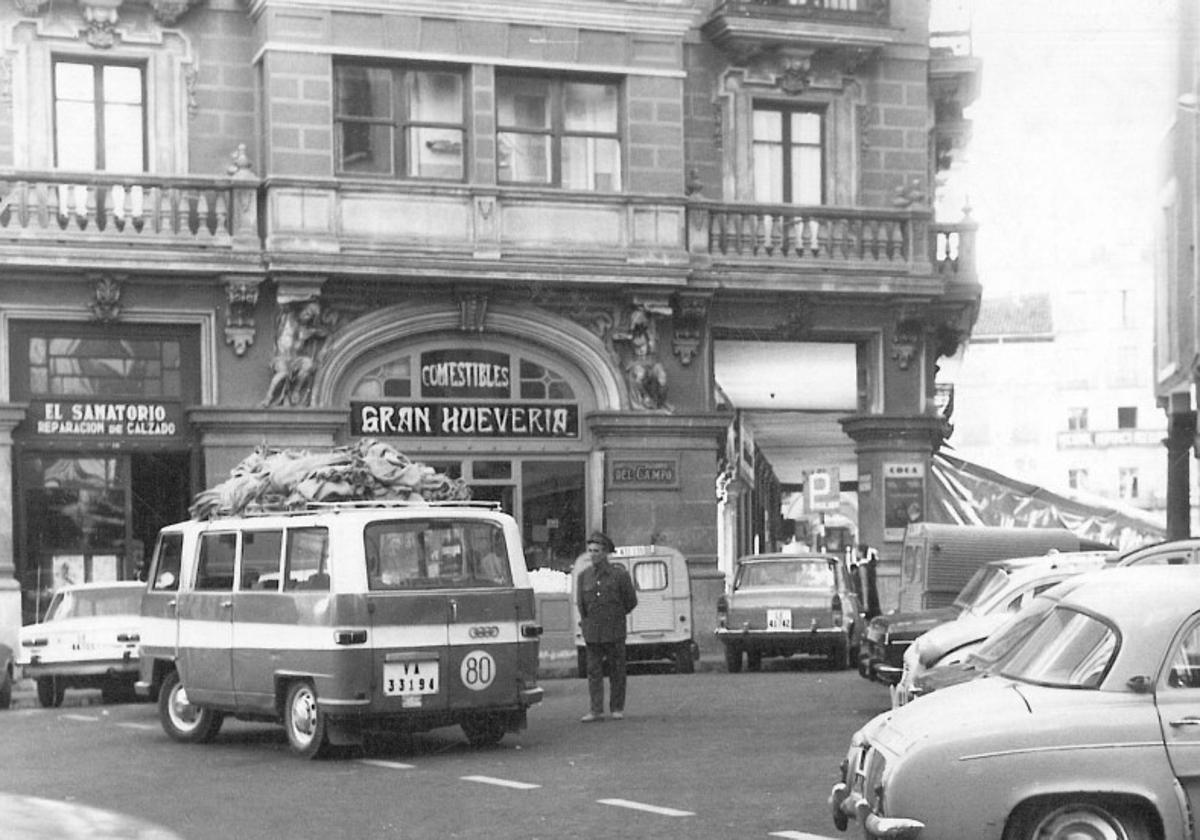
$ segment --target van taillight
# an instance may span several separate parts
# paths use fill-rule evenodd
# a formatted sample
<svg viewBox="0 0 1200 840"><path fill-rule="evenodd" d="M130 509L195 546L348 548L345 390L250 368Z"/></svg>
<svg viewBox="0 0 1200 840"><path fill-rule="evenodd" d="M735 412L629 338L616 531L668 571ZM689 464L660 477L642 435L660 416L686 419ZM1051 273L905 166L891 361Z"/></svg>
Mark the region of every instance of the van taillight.
<svg viewBox="0 0 1200 840"><path fill-rule="evenodd" d="M339 645L352 645L365 644L367 641L367 629L339 629L334 631L335 643Z"/></svg>
<svg viewBox="0 0 1200 840"><path fill-rule="evenodd" d="M843 612L841 599L839 595L835 594L832 599L831 607L833 622L834 625L841 625L843 620Z"/></svg>

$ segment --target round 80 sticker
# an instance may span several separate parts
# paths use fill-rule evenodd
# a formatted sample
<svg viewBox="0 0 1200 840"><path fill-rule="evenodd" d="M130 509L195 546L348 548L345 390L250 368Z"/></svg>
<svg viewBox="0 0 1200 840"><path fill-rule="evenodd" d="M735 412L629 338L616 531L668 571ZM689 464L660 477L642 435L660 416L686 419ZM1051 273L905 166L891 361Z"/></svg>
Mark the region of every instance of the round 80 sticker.
<svg viewBox="0 0 1200 840"><path fill-rule="evenodd" d="M493 657L485 651L477 649L468 652L461 663L460 672L460 678L462 682L468 689L476 691L483 690L490 686L496 676L496 666Z"/></svg>

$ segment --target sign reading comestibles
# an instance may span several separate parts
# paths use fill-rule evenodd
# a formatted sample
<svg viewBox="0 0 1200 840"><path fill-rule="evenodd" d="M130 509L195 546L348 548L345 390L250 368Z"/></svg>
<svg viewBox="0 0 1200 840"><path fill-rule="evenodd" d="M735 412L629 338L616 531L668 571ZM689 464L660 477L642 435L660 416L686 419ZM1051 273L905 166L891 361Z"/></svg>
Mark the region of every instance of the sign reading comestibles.
<svg viewBox="0 0 1200 840"><path fill-rule="evenodd" d="M142 401L126 401L120 402L69 400L41 401L35 400L30 403L29 420L36 435L51 437L70 437L156 439L175 438L182 435L184 425L181 405L177 403Z"/></svg>

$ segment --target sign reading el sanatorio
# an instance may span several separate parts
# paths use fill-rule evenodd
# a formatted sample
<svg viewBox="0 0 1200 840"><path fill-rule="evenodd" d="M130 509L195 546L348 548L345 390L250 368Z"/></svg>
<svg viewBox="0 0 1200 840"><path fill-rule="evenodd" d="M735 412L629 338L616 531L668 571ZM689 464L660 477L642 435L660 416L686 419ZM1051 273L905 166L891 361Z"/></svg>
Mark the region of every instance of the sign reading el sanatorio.
<svg viewBox="0 0 1200 840"><path fill-rule="evenodd" d="M51 437L77 437L154 439L175 438L183 434L183 417L181 404L140 401L125 401L121 402L60 400L56 401L31 401L28 417L36 434Z"/></svg>
<svg viewBox="0 0 1200 840"><path fill-rule="evenodd" d="M358 436L402 437L484 437L507 438L577 438L579 433L578 407L574 405L523 403L434 403L351 402L351 433Z"/></svg>

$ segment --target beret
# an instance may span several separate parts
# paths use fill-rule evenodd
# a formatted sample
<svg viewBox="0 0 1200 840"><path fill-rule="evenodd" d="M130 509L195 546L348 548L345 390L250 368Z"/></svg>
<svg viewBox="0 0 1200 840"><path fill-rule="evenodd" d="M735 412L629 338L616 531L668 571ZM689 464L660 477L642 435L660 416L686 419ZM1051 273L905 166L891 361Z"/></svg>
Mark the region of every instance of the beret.
<svg viewBox="0 0 1200 840"><path fill-rule="evenodd" d="M615 546L612 540L605 534L599 531L594 531L587 537L586 544L596 544L602 546L607 553L611 553L615 550Z"/></svg>

